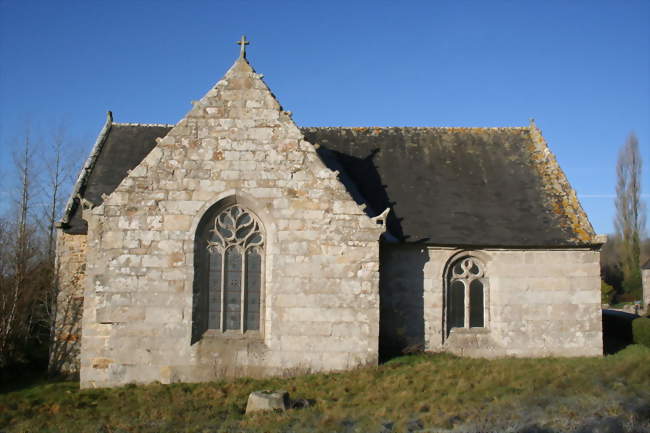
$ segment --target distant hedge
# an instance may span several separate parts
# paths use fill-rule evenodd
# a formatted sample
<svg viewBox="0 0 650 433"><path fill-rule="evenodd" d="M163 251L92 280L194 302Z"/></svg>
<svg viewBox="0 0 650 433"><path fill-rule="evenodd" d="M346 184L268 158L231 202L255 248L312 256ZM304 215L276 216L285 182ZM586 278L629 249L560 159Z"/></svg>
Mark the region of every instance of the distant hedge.
<svg viewBox="0 0 650 433"><path fill-rule="evenodd" d="M634 319L632 323L633 333L633 339L636 344L640 344L650 348L650 318L639 317L641 318Z"/></svg>

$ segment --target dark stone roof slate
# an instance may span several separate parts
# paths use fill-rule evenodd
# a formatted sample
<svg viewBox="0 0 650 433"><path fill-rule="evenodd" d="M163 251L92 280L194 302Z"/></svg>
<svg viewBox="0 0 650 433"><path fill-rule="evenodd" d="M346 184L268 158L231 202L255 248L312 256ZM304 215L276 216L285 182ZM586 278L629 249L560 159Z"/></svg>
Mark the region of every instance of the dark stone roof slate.
<svg viewBox="0 0 650 433"><path fill-rule="evenodd" d="M553 159L549 166L548 157L539 157L547 148L536 147L532 128L301 128L306 140L316 145L319 156L329 168L339 171L341 180L357 202L366 204L368 216L375 216L387 208L391 209L387 222L389 238L403 242L418 242L437 245L488 247L551 247L592 245L595 235L571 188ZM102 195L111 193L131 169L135 168L155 145L155 137L164 137L172 127L163 125L110 124L100 143L93 161L78 183L79 196L97 206L103 202ZM63 229L69 233L86 233L87 227L81 216L78 196L72 201L63 219Z"/></svg>
<svg viewBox="0 0 650 433"><path fill-rule="evenodd" d="M301 128L306 140L319 146L318 152L332 169L343 168L342 182L352 183L355 190L369 206L373 216L390 207L387 230L400 241L456 246L552 247L590 244L595 235L585 216L581 224L576 224L575 209L565 206L575 195L558 167L552 167L551 176L564 179L563 190L549 184L548 161L540 161L530 128Z"/></svg>
<svg viewBox="0 0 650 433"><path fill-rule="evenodd" d="M645 263L642 267L642 269L650 269L650 259L645 262Z"/></svg>
<svg viewBox="0 0 650 433"><path fill-rule="evenodd" d="M164 137L173 126L163 125L123 124L112 123L101 143L96 159L80 185L79 195L89 202L94 206L100 205L103 201L102 194L110 195L129 172L127 171L134 169L155 146L157 137ZM81 218L81 211L79 198L74 198L69 214L68 222L63 227L67 233L78 234L87 233L87 222Z"/></svg>

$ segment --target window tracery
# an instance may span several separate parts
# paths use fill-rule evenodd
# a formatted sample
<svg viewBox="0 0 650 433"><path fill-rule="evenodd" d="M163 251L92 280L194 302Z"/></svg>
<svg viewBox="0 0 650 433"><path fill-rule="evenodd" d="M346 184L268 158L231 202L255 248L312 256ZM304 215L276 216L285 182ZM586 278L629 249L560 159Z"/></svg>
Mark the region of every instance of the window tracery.
<svg viewBox="0 0 650 433"><path fill-rule="evenodd" d="M213 219L207 240L204 245L209 254L208 277L208 319L207 328L225 331L260 331L260 321L264 236L260 223L254 214L240 206L235 204L224 209Z"/></svg>
<svg viewBox="0 0 650 433"><path fill-rule="evenodd" d="M485 327L485 293L487 282L484 265L475 257L467 256L454 262L450 267L447 279L447 334L454 328L480 328Z"/></svg>

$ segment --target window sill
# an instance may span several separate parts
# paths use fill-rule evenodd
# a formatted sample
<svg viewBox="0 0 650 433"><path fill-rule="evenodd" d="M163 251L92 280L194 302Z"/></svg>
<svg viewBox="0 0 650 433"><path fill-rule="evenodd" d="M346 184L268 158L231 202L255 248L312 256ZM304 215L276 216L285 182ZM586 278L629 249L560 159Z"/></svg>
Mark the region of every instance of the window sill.
<svg viewBox="0 0 650 433"><path fill-rule="evenodd" d="M450 334L487 334L490 332L488 328L482 327L477 327L473 328L453 328L450 330Z"/></svg>
<svg viewBox="0 0 650 433"><path fill-rule="evenodd" d="M214 329L209 329L203 333L203 338L227 339L232 340L262 340L264 335L259 331L245 331L243 334L239 331L222 331Z"/></svg>

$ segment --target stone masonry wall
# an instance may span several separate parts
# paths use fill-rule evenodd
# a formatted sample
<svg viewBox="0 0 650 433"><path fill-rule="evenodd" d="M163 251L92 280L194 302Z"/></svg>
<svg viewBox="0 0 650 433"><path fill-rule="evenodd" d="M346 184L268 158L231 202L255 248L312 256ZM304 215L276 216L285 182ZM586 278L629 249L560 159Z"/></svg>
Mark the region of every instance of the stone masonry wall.
<svg viewBox="0 0 650 433"><path fill-rule="evenodd" d="M486 329L454 329L448 339L444 335L444 278L447 264L466 253L453 249L398 246L383 250L381 274L382 288L382 304L403 304L405 298L421 296L423 303L409 302L410 310L400 314L409 318L409 323L390 314L381 318L383 330L386 323L397 322L404 331L411 332L405 337L409 341L420 341L423 333L426 351L450 351L461 355L490 357L501 356L597 356L602 354L602 331L600 297L599 252L588 250L486 250L466 252L479 258L485 265L488 281L486 292Z"/></svg>
<svg viewBox="0 0 650 433"><path fill-rule="evenodd" d="M249 64L241 57L214 88L210 90L149 154L88 219L88 275L85 293L81 371L81 387L109 386L132 382L199 381L234 375L270 375L309 370L315 371L345 369L358 365L377 362L379 300L378 285L379 237L385 228L374 222L350 197L336 175L322 164L312 144L305 142L299 130ZM194 235L201 216L214 204L227 197L236 197L237 202L255 212L262 222L266 235L261 337L238 336L228 337L216 330L207 332L197 343L191 344Z"/></svg>
<svg viewBox="0 0 650 433"><path fill-rule="evenodd" d="M386 360L410 350L421 350L425 348L424 314L425 309L424 300L424 281L431 282L431 276L425 274L425 267L430 266L429 257L426 246L383 243L381 247L380 286L380 355L382 360Z"/></svg>
<svg viewBox="0 0 650 433"><path fill-rule="evenodd" d="M643 285L643 295L642 306L644 310L648 313L650 313L650 269L641 269L641 281Z"/></svg>
<svg viewBox="0 0 650 433"><path fill-rule="evenodd" d="M81 316L83 305L83 299L86 262L86 235L77 235L67 234L59 229L57 233L56 260L58 290L56 319L55 336L50 352L50 368L55 371L59 371L69 374L75 374L79 372L79 357L81 337Z"/></svg>

